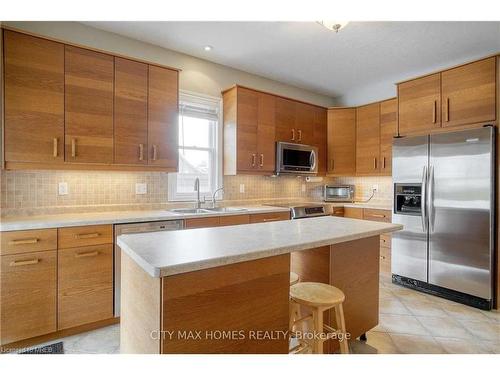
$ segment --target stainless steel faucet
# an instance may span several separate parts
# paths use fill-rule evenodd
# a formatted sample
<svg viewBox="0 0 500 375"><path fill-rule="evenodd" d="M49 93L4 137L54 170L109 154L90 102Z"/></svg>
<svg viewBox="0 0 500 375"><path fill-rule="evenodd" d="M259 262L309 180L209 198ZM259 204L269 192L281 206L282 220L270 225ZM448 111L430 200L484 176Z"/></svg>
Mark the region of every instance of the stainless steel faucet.
<svg viewBox="0 0 500 375"><path fill-rule="evenodd" d="M200 209L202 204L205 203L205 197L203 197L203 201L201 200L200 199L200 181L198 177L195 179L194 188L194 189L197 193L197 197L196 208L199 209Z"/></svg>
<svg viewBox="0 0 500 375"><path fill-rule="evenodd" d="M216 196L219 191L223 191L224 189L224 187L219 187L221 188L216 189L213 194L212 197L212 208L215 208L216 204Z"/></svg>

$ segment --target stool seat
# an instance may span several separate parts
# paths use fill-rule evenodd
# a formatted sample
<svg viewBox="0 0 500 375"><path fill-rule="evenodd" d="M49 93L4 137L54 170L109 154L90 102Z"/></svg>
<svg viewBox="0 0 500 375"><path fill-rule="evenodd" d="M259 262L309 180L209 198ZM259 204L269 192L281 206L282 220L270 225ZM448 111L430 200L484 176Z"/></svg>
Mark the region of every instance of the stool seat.
<svg viewBox="0 0 500 375"><path fill-rule="evenodd" d="M295 301L300 304L312 307L329 306L337 305L344 302L345 296L341 290L333 286L327 284L312 282L301 282L290 286L290 297Z"/></svg>
<svg viewBox="0 0 500 375"><path fill-rule="evenodd" d="M298 283L299 282L299 278L298 274L294 273L295 272L290 272L290 286Z"/></svg>

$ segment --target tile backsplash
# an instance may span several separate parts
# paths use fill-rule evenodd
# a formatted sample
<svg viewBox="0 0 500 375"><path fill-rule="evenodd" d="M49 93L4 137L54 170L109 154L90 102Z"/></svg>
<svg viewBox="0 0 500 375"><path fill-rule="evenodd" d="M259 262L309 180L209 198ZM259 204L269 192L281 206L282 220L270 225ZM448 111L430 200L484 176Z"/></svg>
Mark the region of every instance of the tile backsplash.
<svg viewBox="0 0 500 375"><path fill-rule="evenodd" d="M150 209L164 208L173 202L168 202L168 174L159 172L120 172L98 171L1 171L1 197L0 206L2 216L8 216L97 211ZM357 189L356 199L363 200L370 196L372 185L377 184L380 190L373 199L379 201L391 200L392 190L390 177L361 177L325 178L320 182L306 182L303 177L289 176L272 177L262 176L238 175L239 176L224 176L224 199L227 203L247 200L257 203L267 200L322 200L322 192L324 183L344 183L355 184ZM147 194L136 194L135 189L136 183L147 183ZM58 195L58 182L66 182L68 186L68 195ZM240 184L245 184L245 193L240 193Z"/></svg>

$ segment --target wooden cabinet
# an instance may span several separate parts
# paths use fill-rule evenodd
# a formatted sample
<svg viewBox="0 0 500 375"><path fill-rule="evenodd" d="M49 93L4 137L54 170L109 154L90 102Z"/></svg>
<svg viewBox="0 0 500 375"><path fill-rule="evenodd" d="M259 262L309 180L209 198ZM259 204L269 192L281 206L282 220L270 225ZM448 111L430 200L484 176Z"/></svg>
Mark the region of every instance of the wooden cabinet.
<svg viewBox="0 0 500 375"><path fill-rule="evenodd" d="M184 224L184 228L186 229L201 228L211 227L215 227L219 226L220 221L218 216L213 216L215 217L203 217L197 218L185 219Z"/></svg>
<svg viewBox="0 0 500 375"><path fill-rule="evenodd" d="M440 109L441 103L441 99L440 95L441 77L440 72L427 76L398 84L398 94L399 106L398 110L399 122L399 134L404 135L414 132L429 132L440 127L441 119L441 113Z"/></svg>
<svg viewBox="0 0 500 375"><path fill-rule="evenodd" d="M155 166L159 166L171 171L177 171L178 165L178 75L177 71L150 65L149 70L148 103L148 135L149 157L149 164Z"/></svg>
<svg viewBox="0 0 500 375"><path fill-rule="evenodd" d="M233 175L238 173L271 174L275 171L275 96L247 88L237 86L223 93L224 109L224 174Z"/></svg>
<svg viewBox="0 0 500 375"><path fill-rule="evenodd" d="M328 110L328 127L327 131L328 149L327 165L329 174L342 175L354 175L356 171L356 108L336 108Z"/></svg>
<svg viewBox="0 0 500 375"><path fill-rule="evenodd" d="M295 129L296 116L295 109L295 103L293 100L280 97L276 97L276 131L275 138L276 142L295 142L299 138Z"/></svg>
<svg viewBox="0 0 500 375"><path fill-rule="evenodd" d="M259 223L276 221L289 220L290 218L290 213L288 212L272 212L268 213L254 214L250 215L250 223Z"/></svg>
<svg viewBox="0 0 500 375"><path fill-rule="evenodd" d="M113 317L113 244L109 244L60 249L58 257L58 329L64 329L102 320Z"/></svg>
<svg viewBox="0 0 500 375"><path fill-rule="evenodd" d="M126 59L115 57L114 66L115 73L114 86L114 162L118 164L133 164L144 165L148 163L148 65L146 64Z"/></svg>
<svg viewBox="0 0 500 375"><path fill-rule="evenodd" d="M65 157L67 162L90 163L104 163L111 164L113 160L113 95L114 63L113 56L76 47L65 45Z"/></svg>
<svg viewBox="0 0 500 375"><path fill-rule="evenodd" d="M49 250L57 249L57 229L43 229L39 230L30 230L6 232L0 232L0 255L8 255L28 253Z"/></svg>
<svg viewBox="0 0 500 375"><path fill-rule="evenodd" d="M249 224L250 222L250 215L246 214L241 215L219 216L219 226L225 226L236 225Z"/></svg>
<svg viewBox="0 0 500 375"><path fill-rule="evenodd" d="M1 255L0 260L1 273L0 282L0 306L0 344L6 344L28 338L46 334L56 331L56 302L57 250L53 250L9 255Z"/></svg>
<svg viewBox="0 0 500 375"><path fill-rule="evenodd" d="M327 171L327 111L325 108L317 107L313 107L312 109L314 113L313 143L312 144L318 148L318 175L322 176L326 175Z"/></svg>
<svg viewBox="0 0 500 375"><path fill-rule="evenodd" d="M363 219L363 210L362 208L348 207L344 207L344 217L358 219Z"/></svg>
<svg viewBox="0 0 500 375"><path fill-rule="evenodd" d="M375 103L366 106L358 107L356 111L356 173L365 175L378 174L380 169L380 161L379 157L380 153L380 107L379 103Z"/></svg>
<svg viewBox="0 0 500 375"><path fill-rule="evenodd" d="M363 219L373 221L385 222L390 223L391 221L391 212L388 210L378 209L364 208L363 211Z"/></svg>
<svg viewBox="0 0 500 375"><path fill-rule="evenodd" d="M332 210L332 216L344 217L345 211L344 212L344 207L333 207Z"/></svg>
<svg viewBox="0 0 500 375"><path fill-rule="evenodd" d="M59 165L64 162L64 45L62 44L10 31L4 30L4 55L5 121L5 161L10 162L41 162Z"/></svg>
<svg viewBox="0 0 500 375"><path fill-rule="evenodd" d="M381 102L380 105L380 173L386 175L392 175L392 144L394 136L397 136L397 98Z"/></svg>
<svg viewBox="0 0 500 375"><path fill-rule="evenodd" d="M83 226L62 228L58 229L58 246L60 249L67 248L87 246L112 243L113 241L113 229L112 225L95 225L91 226Z"/></svg>
<svg viewBox="0 0 500 375"><path fill-rule="evenodd" d="M493 57L475 62L445 71L441 72L442 126L445 127L495 121L496 115L496 87L495 83L496 75L496 58Z"/></svg>
<svg viewBox="0 0 500 375"><path fill-rule="evenodd" d="M314 112L315 108L314 106L299 102L295 102L295 122L296 142L308 145L312 145L314 142L314 117L315 113Z"/></svg>

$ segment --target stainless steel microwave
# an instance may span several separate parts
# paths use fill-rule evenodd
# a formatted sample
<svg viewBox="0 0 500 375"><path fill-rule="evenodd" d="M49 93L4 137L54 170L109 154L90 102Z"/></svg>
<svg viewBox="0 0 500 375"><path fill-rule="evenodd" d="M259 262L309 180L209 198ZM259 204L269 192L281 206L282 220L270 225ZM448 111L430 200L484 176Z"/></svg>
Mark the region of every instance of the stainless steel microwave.
<svg viewBox="0 0 500 375"><path fill-rule="evenodd" d="M283 173L302 174L316 174L318 171L318 148L313 146L293 143L277 142L276 149L276 173L279 174Z"/></svg>
<svg viewBox="0 0 500 375"><path fill-rule="evenodd" d="M330 202L354 202L355 186L353 185L325 185L324 190L324 200Z"/></svg>

